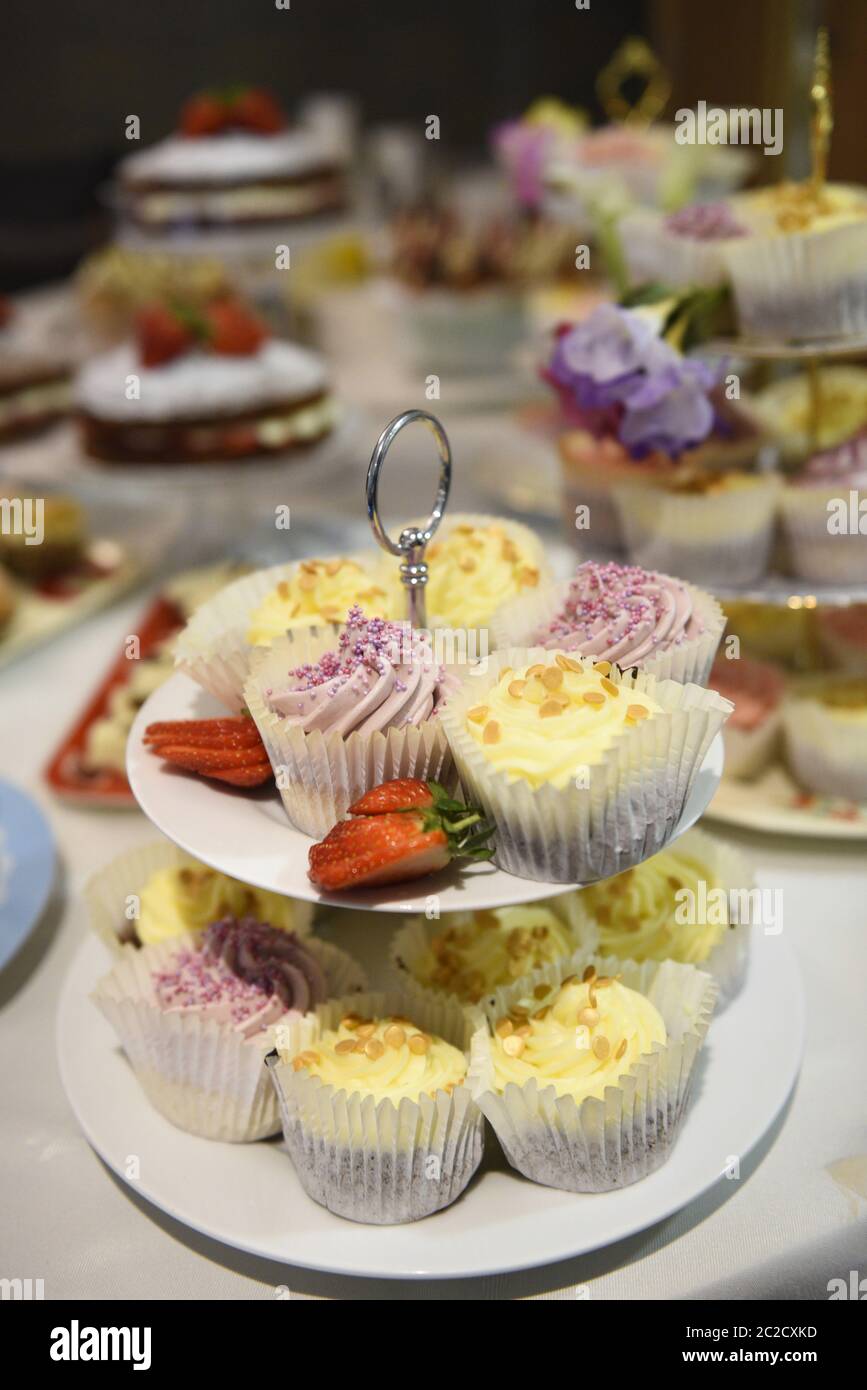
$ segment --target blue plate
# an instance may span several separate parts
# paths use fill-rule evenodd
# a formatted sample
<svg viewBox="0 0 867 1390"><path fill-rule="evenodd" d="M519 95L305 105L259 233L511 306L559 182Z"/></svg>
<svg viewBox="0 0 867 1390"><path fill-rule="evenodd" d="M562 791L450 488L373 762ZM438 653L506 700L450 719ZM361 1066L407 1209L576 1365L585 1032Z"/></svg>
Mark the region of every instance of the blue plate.
<svg viewBox="0 0 867 1390"><path fill-rule="evenodd" d="M38 923L48 900L54 880L56 860L54 837L49 825L35 801L10 783L0 781L0 969L6 966Z"/></svg>

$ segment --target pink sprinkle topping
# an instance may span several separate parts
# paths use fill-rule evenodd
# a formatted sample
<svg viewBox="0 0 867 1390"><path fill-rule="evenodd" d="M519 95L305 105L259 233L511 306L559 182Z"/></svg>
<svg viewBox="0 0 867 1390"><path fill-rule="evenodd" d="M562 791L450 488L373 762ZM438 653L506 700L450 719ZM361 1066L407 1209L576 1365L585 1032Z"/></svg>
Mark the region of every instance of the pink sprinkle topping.
<svg viewBox="0 0 867 1390"><path fill-rule="evenodd" d="M270 992L239 978L219 959L209 958L200 951L184 950L177 957L171 970L153 972L152 979L158 1002L162 1010L170 1010L213 1007L220 1005L227 1007L232 1022L239 1024L260 1011L268 1001Z"/></svg>
<svg viewBox="0 0 867 1390"><path fill-rule="evenodd" d="M328 651L315 663L304 664L288 671L295 690L308 691L339 680L346 681L358 675L364 690L369 688L369 672L382 674L388 665L399 664L407 648L410 629L407 624L392 622L379 618L366 619L360 607L357 603L348 612L345 628L339 636L337 650Z"/></svg>

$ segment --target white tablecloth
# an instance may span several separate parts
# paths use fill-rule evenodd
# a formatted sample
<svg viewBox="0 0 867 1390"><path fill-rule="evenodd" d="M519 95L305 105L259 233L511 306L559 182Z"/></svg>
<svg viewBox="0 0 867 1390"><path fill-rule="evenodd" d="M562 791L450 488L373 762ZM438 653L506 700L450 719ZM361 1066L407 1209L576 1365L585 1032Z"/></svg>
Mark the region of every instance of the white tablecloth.
<svg viewBox="0 0 867 1390"><path fill-rule="evenodd" d="M57 893L39 930L0 979L0 1092L3 1138L0 1148L0 1277L43 1278L46 1298L272 1298L280 1285L298 1297L668 1298L827 1297L827 1281L858 1268L867 1275L867 1033L864 990L867 979L867 861L864 846L786 840L720 831L752 853L761 886L784 889L785 932L797 953L806 982L808 1037L801 1079L785 1112L741 1169L739 1181L721 1181L701 1201L642 1234L571 1262L495 1279L421 1286L339 1278L286 1268L243 1255L188 1230L139 1199L104 1167L78 1130L62 1092L55 1059L55 1012L61 982L86 927L79 894L86 877L114 855L154 834L141 814L91 811L58 804L41 782L41 768L147 602L142 593L3 672L0 678L0 773L32 793L50 815L62 860ZM420 487L405 475L405 501L413 511L426 507L431 473Z"/></svg>

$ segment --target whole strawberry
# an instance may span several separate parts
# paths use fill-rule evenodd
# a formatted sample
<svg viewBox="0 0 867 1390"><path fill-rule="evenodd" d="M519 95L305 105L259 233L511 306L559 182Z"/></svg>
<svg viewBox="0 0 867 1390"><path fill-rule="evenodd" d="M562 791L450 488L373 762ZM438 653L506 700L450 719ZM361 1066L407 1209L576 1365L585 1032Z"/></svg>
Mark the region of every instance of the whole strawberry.
<svg viewBox="0 0 867 1390"><path fill-rule="evenodd" d="M189 138L197 138L218 133L226 127L228 120L228 108L218 95L208 92L203 92L194 95L187 101L182 109L180 120L180 131Z"/></svg>
<svg viewBox="0 0 867 1390"><path fill-rule="evenodd" d="M268 336L268 330L255 313L239 300L229 297L213 301L206 309L206 332L208 345L212 351L220 355L237 356L247 356L255 354Z"/></svg>
<svg viewBox="0 0 867 1390"><path fill-rule="evenodd" d="M135 329L140 359L144 367L154 367L170 361L188 351L193 344L194 337L187 323L167 305L155 304L141 308L137 316Z"/></svg>
<svg viewBox="0 0 867 1390"><path fill-rule="evenodd" d="M285 122L282 110L275 97L264 88L244 88L236 95L230 106L230 123L261 134L273 134L283 129Z"/></svg>
<svg viewBox="0 0 867 1390"><path fill-rule="evenodd" d="M453 858L489 859L494 851L486 844L494 827L483 819L481 812L450 797L439 784L415 779L399 779L372 789L350 807L351 818L335 825L323 841L313 846L309 853L309 877L318 887L328 892L393 883L418 878L443 869Z"/></svg>

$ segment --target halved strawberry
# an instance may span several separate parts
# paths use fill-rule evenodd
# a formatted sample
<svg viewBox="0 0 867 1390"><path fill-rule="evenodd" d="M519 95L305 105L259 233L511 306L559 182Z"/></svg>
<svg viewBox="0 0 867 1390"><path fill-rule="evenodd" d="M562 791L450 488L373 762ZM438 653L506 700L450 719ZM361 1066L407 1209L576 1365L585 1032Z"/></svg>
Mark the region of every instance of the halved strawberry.
<svg viewBox="0 0 867 1390"><path fill-rule="evenodd" d="M310 847L308 876L318 887L330 892L359 887L380 885L419 878L443 868L454 858L489 859L494 851L486 844L494 828L482 818L481 812L451 799L437 784L430 784L441 796L441 804L433 793L430 806L360 815L336 824L322 842Z"/></svg>
<svg viewBox="0 0 867 1390"><path fill-rule="evenodd" d="M431 807L434 803L434 796L432 790L438 784L429 784L421 779L402 778L387 782L367 792L349 807L349 815L375 815L411 809Z"/></svg>
<svg viewBox="0 0 867 1390"><path fill-rule="evenodd" d="M253 722L247 717L221 719L168 721L156 722L146 727L144 739L146 746L159 757L173 765L206 777L241 786L257 786L272 778L273 772L263 743Z"/></svg>
<svg viewBox="0 0 867 1390"><path fill-rule="evenodd" d="M230 106L230 122L260 133L271 134L280 131L285 126L285 119L281 108L276 98L267 90L260 88L246 88L237 94Z"/></svg>
<svg viewBox="0 0 867 1390"><path fill-rule="evenodd" d="M268 329L255 313L239 300L227 297L215 301L207 307L205 313L209 346L215 352L222 355L238 356L253 355L268 336Z"/></svg>
<svg viewBox="0 0 867 1390"><path fill-rule="evenodd" d="M187 101L182 109L179 123L181 131L185 136L195 138L217 133L226 127L229 117L229 110L225 102L212 93L203 92L194 95Z"/></svg>
<svg viewBox="0 0 867 1390"><path fill-rule="evenodd" d="M146 367L157 366L170 361L188 351L195 340L188 326L169 308L161 304L154 304L142 308L137 315L135 328L141 362Z"/></svg>

